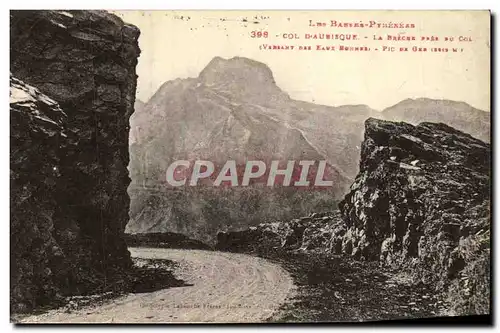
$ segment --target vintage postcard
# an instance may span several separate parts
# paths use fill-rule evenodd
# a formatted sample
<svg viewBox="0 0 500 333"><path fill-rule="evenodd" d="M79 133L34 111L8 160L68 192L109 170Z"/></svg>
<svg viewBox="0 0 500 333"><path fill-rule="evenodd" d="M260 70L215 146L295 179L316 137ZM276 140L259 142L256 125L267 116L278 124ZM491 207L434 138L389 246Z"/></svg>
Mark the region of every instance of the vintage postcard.
<svg viewBox="0 0 500 333"><path fill-rule="evenodd" d="M490 11L125 11L37 10L10 12L10 288L11 320L15 323L320 323L442 319L491 323L490 274L491 119L490 114Z"/></svg>

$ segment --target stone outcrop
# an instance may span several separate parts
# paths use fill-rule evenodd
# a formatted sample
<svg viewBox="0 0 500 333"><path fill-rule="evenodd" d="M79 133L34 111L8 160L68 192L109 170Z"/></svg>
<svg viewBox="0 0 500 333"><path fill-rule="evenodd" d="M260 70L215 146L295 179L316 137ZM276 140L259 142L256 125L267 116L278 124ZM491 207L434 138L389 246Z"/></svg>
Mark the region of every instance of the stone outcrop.
<svg viewBox="0 0 500 333"><path fill-rule="evenodd" d="M288 251L292 251L319 252L323 253L336 254L340 253L340 246L342 241L342 237L346 232L344 224L340 217L340 212L313 213L307 216L296 219L286 222L263 223L245 230L238 231L218 232L217 239L216 249L224 251L263 254L271 252Z"/></svg>
<svg viewBox="0 0 500 333"><path fill-rule="evenodd" d="M10 54L12 75L23 82L11 80L11 98L21 94L30 103L11 99L11 225L12 287L11 301L15 312L44 304L55 295L85 293L112 280L112 276L131 266L131 259L122 236L128 219L129 199L126 189L130 181L127 169L129 158L128 150L129 118L133 111L136 87L135 69L140 51L137 42L139 31L136 27L126 24L118 17L103 11L11 11L10 19L11 43Z"/></svg>
<svg viewBox="0 0 500 333"><path fill-rule="evenodd" d="M266 223L243 231L218 233L218 250L264 254L282 251L319 252L323 254L343 255L353 260L379 262L390 271L408 272L415 284L421 283L434 289L435 293L451 306L446 310L452 315L489 314L490 272L490 145L442 123L422 123L416 126L405 123L397 123L370 118L365 123L365 137L361 149L360 171L348 193L339 205L339 211L325 214L316 214L286 222Z"/></svg>
<svg viewBox="0 0 500 333"><path fill-rule="evenodd" d="M490 164L491 152L490 145L442 123L422 123L417 126L404 123L395 123L368 118L365 124L365 137L362 147L360 170L349 192L339 206L347 231L343 238L342 251L357 259L378 260L395 268L406 268L413 272L415 280L434 285L438 293L450 289L449 298L456 304L458 313L487 313L489 301L490 214Z"/></svg>

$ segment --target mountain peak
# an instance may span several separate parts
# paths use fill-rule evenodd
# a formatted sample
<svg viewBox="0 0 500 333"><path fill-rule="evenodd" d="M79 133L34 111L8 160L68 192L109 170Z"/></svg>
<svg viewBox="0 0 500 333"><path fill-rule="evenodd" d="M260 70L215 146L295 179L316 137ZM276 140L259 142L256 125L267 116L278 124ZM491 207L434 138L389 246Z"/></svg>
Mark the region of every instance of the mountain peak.
<svg viewBox="0 0 500 333"><path fill-rule="evenodd" d="M218 56L213 58L201 72L199 77L205 84L210 85L221 83L225 83L229 80L234 81L245 81L256 84L275 85L274 77L271 70L266 64L244 57L234 57L229 59L225 59Z"/></svg>

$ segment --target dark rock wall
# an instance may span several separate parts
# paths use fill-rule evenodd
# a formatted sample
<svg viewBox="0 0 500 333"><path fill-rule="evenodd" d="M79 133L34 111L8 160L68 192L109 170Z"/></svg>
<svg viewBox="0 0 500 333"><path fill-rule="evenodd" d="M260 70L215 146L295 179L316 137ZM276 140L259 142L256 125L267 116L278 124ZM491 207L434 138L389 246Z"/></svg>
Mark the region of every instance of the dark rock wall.
<svg viewBox="0 0 500 333"><path fill-rule="evenodd" d="M418 126L368 119L366 125L359 172L350 191L339 205L347 230L342 241L342 252L352 255L356 259L378 260L397 268L407 268L413 272L415 279L435 286L437 293L450 289L449 298L455 304L457 313L487 313L489 309L490 205L490 145L444 124L422 123Z"/></svg>
<svg viewBox="0 0 500 333"><path fill-rule="evenodd" d="M17 277L11 298L19 309L40 305L49 296L44 289L52 288L55 294L84 293L107 282L115 274L130 266L131 261L122 234L128 220L129 198L126 190L130 181L127 169L129 158L128 148L129 118L133 112L137 78L135 69L140 51L137 42L139 31L136 27L126 24L118 17L103 11L11 11L10 20L11 36L11 72L13 76L36 88L56 102L67 116L57 124L65 128L64 147L56 139L32 140L20 139L35 136L33 128L16 118L11 118L11 206L23 200L24 183L39 190L28 195L26 207L12 211L11 236L11 258L25 257L25 262L15 262L11 273ZM58 173L51 188L41 187L51 177L39 171L55 165ZM30 276L39 276L36 289ZM41 251L36 260L32 259L34 250ZM48 270L58 271L54 277ZM26 237L31 232L37 236ZM26 149L16 149L17 145Z"/></svg>
<svg viewBox="0 0 500 333"><path fill-rule="evenodd" d="M59 170L61 156L68 145L67 134L64 123L67 117L57 103L25 83L11 77L10 82L10 121L11 125L10 142L10 181L11 193L10 200L11 222L11 294L17 310L42 302L44 297L54 297L57 291L52 280L58 272L54 270L59 260L65 260L54 233L54 216L57 210ZM27 304L16 303L26 300Z"/></svg>

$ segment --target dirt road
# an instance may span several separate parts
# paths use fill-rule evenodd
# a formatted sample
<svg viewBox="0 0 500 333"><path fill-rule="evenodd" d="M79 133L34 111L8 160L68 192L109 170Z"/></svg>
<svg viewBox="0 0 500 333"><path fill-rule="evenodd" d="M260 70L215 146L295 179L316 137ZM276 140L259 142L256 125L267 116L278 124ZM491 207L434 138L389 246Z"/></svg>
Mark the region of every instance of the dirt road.
<svg viewBox="0 0 500 333"><path fill-rule="evenodd" d="M53 310L45 314L30 316L20 320L24 323L155 323L178 322L261 322L269 318L293 291L292 277L279 266L261 258L240 254L193 250L183 250L148 248L130 248L133 257L157 259L169 259L179 263L179 267L175 272L176 276L192 286L177 287L149 293L132 294L112 300L101 306L83 308L70 313L65 313L60 310Z"/></svg>

